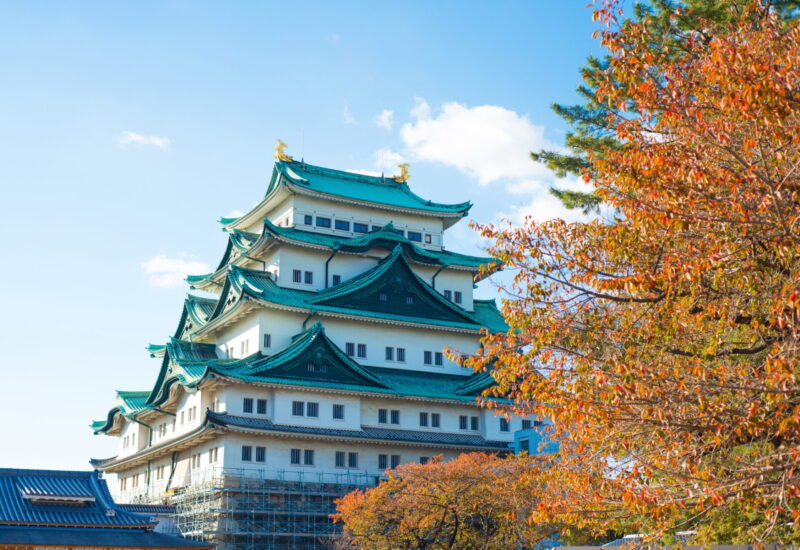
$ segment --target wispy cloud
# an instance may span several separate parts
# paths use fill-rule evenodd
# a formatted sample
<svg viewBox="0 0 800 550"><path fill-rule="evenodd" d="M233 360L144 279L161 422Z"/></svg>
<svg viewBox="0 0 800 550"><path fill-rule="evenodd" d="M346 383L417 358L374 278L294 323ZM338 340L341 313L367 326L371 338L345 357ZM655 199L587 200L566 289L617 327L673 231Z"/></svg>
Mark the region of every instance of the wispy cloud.
<svg viewBox="0 0 800 550"><path fill-rule="evenodd" d="M345 104L343 108L342 115L343 121L347 124L355 124L357 119L353 116L351 112L348 104Z"/></svg>
<svg viewBox="0 0 800 550"><path fill-rule="evenodd" d="M141 268L148 278L148 281L154 286L162 288L176 288L185 284L184 278L188 275L201 274L207 273L211 271L210 266L202 262L180 258L172 258L162 255L158 255L141 264Z"/></svg>
<svg viewBox="0 0 800 550"><path fill-rule="evenodd" d="M130 131L124 131L118 136L117 141L119 145L126 146L132 145L139 146L153 146L163 150L169 150L171 146L171 140L167 137L151 135L146 135Z"/></svg>
<svg viewBox="0 0 800 550"><path fill-rule="evenodd" d="M391 131L393 126L394 120L394 114L392 110L385 109L373 118L373 122L378 126L386 129L387 130Z"/></svg>
<svg viewBox="0 0 800 550"><path fill-rule="evenodd" d="M226 213L224 217L229 218L237 218L242 216L246 213L238 209L234 209Z"/></svg>

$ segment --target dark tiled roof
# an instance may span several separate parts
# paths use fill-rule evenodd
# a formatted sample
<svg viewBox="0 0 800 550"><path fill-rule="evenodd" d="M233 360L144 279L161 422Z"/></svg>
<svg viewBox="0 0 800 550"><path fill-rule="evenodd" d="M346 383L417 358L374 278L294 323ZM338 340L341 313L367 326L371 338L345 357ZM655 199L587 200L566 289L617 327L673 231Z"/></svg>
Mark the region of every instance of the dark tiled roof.
<svg viewBox="0 0 800 550"><path fill-rule="evenodd" d="M266 419L236 416L225 413L215 413L208 410L207 417L209 422L222 426L230 426L250 429L276 432L304 434L363 439L377 439L391 441L462 447L504 450L509 448L509 442L486 440L478 435L420 431L367 427L363 427L359 430L320 428L276 424Z"/></svg>
<svg viewBox="0 0 800 550"><path fill-rule="evenodd" d="M79 529L44 527L8 527L2 526L0 530L0 544L17 545L50 545L60 547L84 547L170 549L210 549L212 545L204 543L144 530L124 529Z"/></svg>
<svg viewBox="0 0 800 550"><path fill-rule="evenodd" d="M88 472L11 469L0 469L0 525L33 525L134 527L145 528L151 525L150 519L124 511L115 505L104 481L98 472ZM61 500L56 503L47 503L44 499Z"/></svg>
<svg viewBox="0 0 800 550"><path fill-rule="evenodd" d="M157 514L173 514L177 511L175 506L165 505L141 504L118 504L119 507L127 511L140 514L152 515Z"/></svg>

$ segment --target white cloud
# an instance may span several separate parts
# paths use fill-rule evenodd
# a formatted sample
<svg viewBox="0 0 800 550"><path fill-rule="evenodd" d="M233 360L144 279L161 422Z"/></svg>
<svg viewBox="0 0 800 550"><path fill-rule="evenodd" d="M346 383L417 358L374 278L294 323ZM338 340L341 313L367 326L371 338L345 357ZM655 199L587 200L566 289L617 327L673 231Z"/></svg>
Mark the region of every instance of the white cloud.
<svg viewBox="0 0 800 550"><path fill-rule="evenodd" d="M553 187L557 189L591 193L594 189L579 178L559 178L548 181L534 180L525 180L513 182L506 185L506 189L510 194L524 197L527 196L531 197L528 204L512 205L510 211L500 214L497 218L506 218L516 223L522 223L526 217L530 217L536 221L543 221L554 218L560 218L568 222L577 221L587 221L594 218L595 214L586 215L579 209L567 209L558 198L549 193L549 189Z"/></svg>
<svg viewBox="0 0 800 550"><path fill-rule="evenodd" d="M141 268L148 277L149 282L155 286L163 288L176 288L185 284L184 278L188 275L195 274L203 274L211 271L210 266L202 262L177 258L170 258L162 255L158 255L141 264Z"/></svg>
<svg viewBox="0 0 800 550"><path fill-rule="evenodd" d="M372 170L358 169L347 169L346 172L370 176L379 177L381 176L381 173L377 171Z"/></svg>
<svg viewBox="0 0 800 550"><path fill-rule="evenodd" d="M430 107L424 99L416 98L416 103L411 112L412 121L403 125L400 131L400 136L413 160L436 162L455 167L484 185L500 180L542 177L550 174L547 168L531 160L530 152L544 148L559 149L544 138L544 127L533 124L526 116L500 106L490 105L471 107L455 102L445 103L437 116L432 117Z"/></svg>
<svg viewBox="0 0 800 550"><path fill-rule="evenodd" d="M387 175L391 175L395 173L399 164L406 162L405 157L399 153L395 152L388 148L384 147L375 152L373 156L375 161L375 165L378 171Z"/></svg>
<svg viewBox="0 0 800 550"><path fill-rule="evenodd" d="M117 143L123 146L133 145L140 146L154 146L160 149L165 150L170 149L171 144L171 140L166 137L151 135L145 135L130 131L124 131L117 137Z"/></svg>
<svg viewBox="0 0 800 550"><path fill-rule="evenodd" d="M226 218L237 218L242 216L246 213L238 209L235 209L230 211L223 216Z"/></svg>
<svg viewBox="0 0 800 550"><path fill-rule="evenodd" d="M394 120L394 112L385 108L382 112L375 116L373 120L376 125L385 129L391 131L393 126Z"/></svg>
<svg viewBox="0 0 800 550"><path fill-rule="evenodd" d="M355 124L356 120L351 112L348 104L345 104L343 108L342 115L345 124Z"/></svg>

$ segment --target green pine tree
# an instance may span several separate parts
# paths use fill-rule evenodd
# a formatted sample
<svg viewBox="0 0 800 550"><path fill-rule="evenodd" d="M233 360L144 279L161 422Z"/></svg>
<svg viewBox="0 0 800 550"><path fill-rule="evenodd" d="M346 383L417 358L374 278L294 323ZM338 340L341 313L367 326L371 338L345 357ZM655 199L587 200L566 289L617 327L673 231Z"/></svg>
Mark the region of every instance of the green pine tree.
<svg viewBox="0 0 800 550"><path fill-rule="evenodd" d="M565 137L566 152L559 152L543 150L531 153L533 160L544 163L559 177L570 175L578 176L591 171L587 155L601 156L602 152L619 146L613 129L608 126L609 115L621 115L620 111L610 106L597 102L595 96L598 83L596 75L608 66L608 58L589 57L581 70L584 83L576 89L584 104L574 105L553 104L552 108L572 128ZM652 46L654 51L680 52L688 36L701 36L707 42L713 41L715 30L730 16L726 8L740 0L651 0L633 5L631 21L638 22L648 19L653 37ZM568 208L581 210L587 213L598 210L601 200L596 194L550 188L550 192ZM765 0L765 9L771 9L787 20L797 17L800 11L800 0Z"/></svg>

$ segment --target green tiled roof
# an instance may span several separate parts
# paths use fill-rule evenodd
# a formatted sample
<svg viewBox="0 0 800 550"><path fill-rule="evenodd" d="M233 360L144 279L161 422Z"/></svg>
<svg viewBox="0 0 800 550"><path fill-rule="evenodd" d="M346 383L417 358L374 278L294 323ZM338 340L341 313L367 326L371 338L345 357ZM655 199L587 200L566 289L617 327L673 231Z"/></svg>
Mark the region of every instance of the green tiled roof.
<svg viewBox="0 0 800 550"><path fill-rule="evenodd" d="M444 250L439 251L426 249L409 240L404 236L395 230L392 224L388 224L377 231L355 237L345 237L303 230L292 227L282 227L274 225L270 220L264 219L264 232L284 240L295 241L299 243L312 244L345 252L364 252L378 246L388 249L393 249L399 244L403 246L410 259L424 263L439 265L456 265L476 268L496 262L493 258L466 255Z"/></svg>
<svg viewBox="0 0 800 550"><path fill-rule="evenodd" d="M109 430L113 424L114 418L118 413L127 418L132 418L138 413L147 408L147 399L150 393L146 391L117 391L117 405L109 411L105 420L92 421L91 426L95 433Z"/></svg>
<svg viewBox="0 0 800 550"><path fill-rule="evenodd" d="M230 266L227 279L216 308L208 322L218 319L233 304L227 304L231 291L239 297L234 303L240 301L242 295L247 295L260 301L307 310L338 313L406 322L477 330L484 327L496 332L508 330L505 321L491 301L476 301L474 312L469 312L448 301L415 274L406 263L402 248L398 246L374 268L340 284L319 292L302 291L278 286L269 273ZM415 296L415 303L408 306L404 300L409 292ZM389 300L382 302L376 297L379 292L388 294Z"/></svg>
<svg viewBox="0 0 800 550"><path fill-rule="evenodd" d="M242 381L383 394L390 396L439 399L467 402L474 401L479 392L494 382L488 372L463 375L368 366L360 364L346 354L327 337L322 323L318 322L295 338L288 346L276 354L268 355L259 352L238 360L217 359L214 345L193 343L170 339L156 384L151 392L118 392L118 405L109 412L106 420L92 422L92 429L97 433L110 430L116 413L131 418L142 410L156 408L167 399L170 387L176 384L192 389L208 377L222 376Z"/></svg>
<svg viewBox="0 0 800 550"><path fill-rule="evenodd" d="M466 215L471 207L471 202L451 204L438 203L424 199L413 193L406 182L399 182L392 178L375 177L321 167L295 161L285 162L277 160L271 182L266 194L269 195L278 185L288 185L309 190L321 194L347 198L370 203L440 214L455 214Z"/></svg>
<svg viewBox="0 0 800 550"><path fill-rule="evenodd" d="M267 356L258 353L234 362L209 361L209 367L213 372L247 381L281 380L285 383L293 381L317 384L327 384L386 389L378 379L341 351L327 336L321 323L317 323L296 338L291 344L275 355Z"/></svg>
<svg viewBox="0 0 800 550"><path fill-rule="evenodd" d="M177 329L174 338L181 339L185 330L190 327L189 333L205 325L214 311L217 305L217 300L212 298L207 298L188 294L184 301L184 305Z"/></svg>

